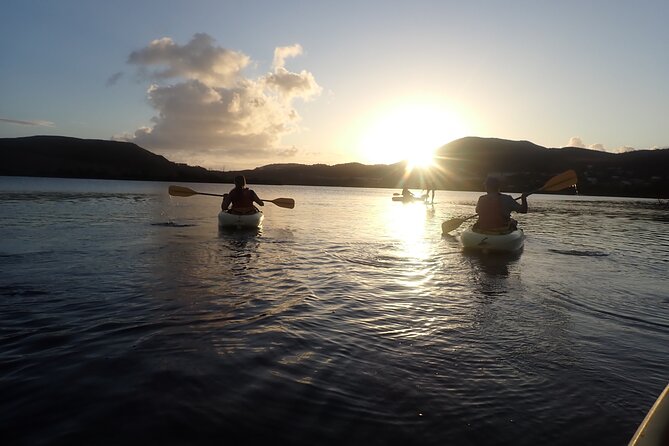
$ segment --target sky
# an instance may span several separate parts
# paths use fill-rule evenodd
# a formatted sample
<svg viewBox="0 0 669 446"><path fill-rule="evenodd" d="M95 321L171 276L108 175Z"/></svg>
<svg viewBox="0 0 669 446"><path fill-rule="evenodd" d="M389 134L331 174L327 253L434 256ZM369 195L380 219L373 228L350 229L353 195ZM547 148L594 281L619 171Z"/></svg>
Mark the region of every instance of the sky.
<svg viewBox="0 0 669 446"><path fill-rule="evenodd" d="M473 1L346 1L165 0L161 1L3 0L0 12L0 137L53 135L133 142L172 161L225 170L247 169L273 163L330 164L357 162L369 164L428 159L436 148L460 137L471 136L526 140L545 147L577 146L612 152L669 147L669 2L639 0Z"/></svg>

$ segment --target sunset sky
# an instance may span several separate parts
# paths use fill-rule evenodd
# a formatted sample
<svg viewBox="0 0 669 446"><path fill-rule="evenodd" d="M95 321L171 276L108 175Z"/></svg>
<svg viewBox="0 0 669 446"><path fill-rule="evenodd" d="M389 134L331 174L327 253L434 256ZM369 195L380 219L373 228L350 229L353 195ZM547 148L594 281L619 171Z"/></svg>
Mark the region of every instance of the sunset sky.
<svg viewBox="0 0 669 446"><path fill-rule="evenodd" d="M580 146L613 152L669 147L669 1L564 0L560 1L248 1L70 1L4 0L0 17L0 138L44 134L132 141L173 161L226 170L248 168L279 162L338 164L347 162L388 163L421 156L458 137L475 136L527 140L546 147Z"/></svg>

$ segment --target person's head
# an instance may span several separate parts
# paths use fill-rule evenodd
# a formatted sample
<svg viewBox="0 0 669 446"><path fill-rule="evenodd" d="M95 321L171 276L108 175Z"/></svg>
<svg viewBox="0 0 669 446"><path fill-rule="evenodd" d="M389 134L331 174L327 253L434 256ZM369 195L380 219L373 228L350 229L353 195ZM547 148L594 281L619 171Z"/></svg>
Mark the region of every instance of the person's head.
<svg viewBox="0 0 669 446"><path fill-rule="evenodd" d="M244 188L246 185L246 181L244 176L243 175L239 175L234 178L234 183L237 188Z"/></svg>
<svg viewBox="0 0 669 446"><path fill-rule="evenodd" d="M501 183L499 179L496 177L492 176L488 176L485 181L484 185L486 192L491 193L499 192L501 187Z"/></svg>

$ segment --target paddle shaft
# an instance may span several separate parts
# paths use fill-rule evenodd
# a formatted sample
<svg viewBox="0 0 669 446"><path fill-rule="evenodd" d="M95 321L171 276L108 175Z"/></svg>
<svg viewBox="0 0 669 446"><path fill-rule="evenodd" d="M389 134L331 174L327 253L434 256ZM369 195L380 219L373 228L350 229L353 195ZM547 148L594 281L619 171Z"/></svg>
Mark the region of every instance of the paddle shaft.
<svg viewBox="0 0 669 446"><path fill-rule="evenodd" d="M180 186L170 186L168 190L169 194L173 196L188 197L194 195L204 195L220 197L224 197L226 195L209 193L198 192L186 187ZM280 207L292 209L295 207L295 200L291 198L279 198L275 199L260 199L261 201L266 202L270 202Z"/></svg>
<svg viewBox="0 0 669 446"><path fill-rule="evenodd" d="M215 194L211 193L195 192L195 194L202 195L214 196L219 197L223 197L226 195L224 194ZM262 201L274 202L274 200L268 199L264 199L260 198L261 202Z"/></svg>

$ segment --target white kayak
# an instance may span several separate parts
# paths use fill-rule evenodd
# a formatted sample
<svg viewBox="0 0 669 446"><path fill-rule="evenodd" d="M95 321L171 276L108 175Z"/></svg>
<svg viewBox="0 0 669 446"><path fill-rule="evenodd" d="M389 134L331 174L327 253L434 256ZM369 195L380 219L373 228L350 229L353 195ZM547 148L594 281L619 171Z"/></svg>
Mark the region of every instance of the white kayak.
<svg viewBox="0 0 669 446"><path fill-rule="evenodd" d="M251 214L233 214L227 211L221 211L218 215L219 227L226 228L258 228L262 223L264 216L261 211Z"/></svg>
<svg viewBox="0 0 669 446"><path fill-rule="evenodd" d="M629 444L629 446L664 446L669 445L669 385L667 385L654 404L640 425Z"/></svg>
<svg viewBox="0 0 669 446"><path fill-rule="evenodd" d="M471 227L461 233L460 238L460 243L464 250L476 250L484 253L493 252L511 253L519 251L523 248L524 242L524 234L522 230L518 229L504 234L475 232Z"/></svg>
<svg viewBox="0 0 669 446"><path fill-rule="evenodd" d="M403 196L399 195L401 196L394 196L392 197L392 201L394 201L406 203L421 202L425 202L427 198L427 194L420 197L414 196Z"/></svg>

